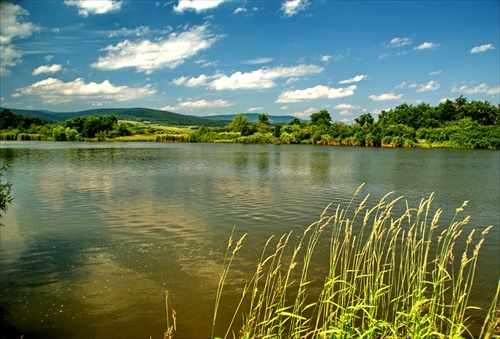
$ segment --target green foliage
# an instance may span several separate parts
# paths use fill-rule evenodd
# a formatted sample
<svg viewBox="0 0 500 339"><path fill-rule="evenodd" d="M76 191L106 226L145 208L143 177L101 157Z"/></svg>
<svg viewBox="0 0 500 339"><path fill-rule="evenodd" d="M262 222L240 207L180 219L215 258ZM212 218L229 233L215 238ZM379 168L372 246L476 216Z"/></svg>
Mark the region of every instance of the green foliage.
<svg viewBox="0 0 500 339"><path fill-rule="evenodd" d="M191 142L224 142L308 144L399 147L446 147L498 149L500 145L500 130L499 108L487 102L475 101L468 102L462 95L454 101L448 100L435 107L422 103L416 106L404 104L382 112L375 123L372 114L366 113L354 119L356 123L350 126L342 122L332 122L330 114L324 110L311 114L309 125L295 117L289 124L271 126L270 116L264 113L258 114L258 123L251 123L246 115L241 114L235 115L232 122L223 127L193 127L193 132L188 136L176 139ZM141 134L154 141L157 134L164 134L163 130L154 128L150 124L142 123L138 124L118 123L116 116L89 116L71 117L61 125L50 125L38 119L18 116L7 110L0 112L0 140L54 140L61 141L96 140L101 141ZM119 114L120 110L106 110ZM166 138L159 137L158 141L167 141ZM132 137L124 140L137 140ZM257 113L252 117L257 119Z"/></svg>
<svg viewBox="0 0 500 339"><path fill-rule="evenodd" d="M11 204L13 199L11 196L12 183L10 181L6 183L2 183L2 179L4 172L11 166L9 165L4 165L0 167L0 218L1 220L2 215L2 211L4 214L7 210L8 204ZM0 226L4 226L3 225L0 220L0 225Z"/></svg>
<svg viewBox="0 0 500 339"><path fill-rule="evenodd" d="M211 337L230 338L239 332L239 338L407 338L411 339L430 338L461 338L466 337L493 338L500 322L497 306L500 284L491 292L490 309L476 320L479 326L474 332L469 328L471 311L477 312L480 308L470 303L470 295L475 292L474 279L481 247L492 225L479 234L472 230L466 238L461 236L469 217L460 220L459 215L467 203L458 208L451 224L443 230L439 229L441 209L432 214L432 195L412 209L406 202L406 210L394 216L394 205L403 204L402 197L391 199L389 194L367 208L368 195L355 209L351 204L358 193L359 189L347 207L325 208L319 219L304 230L296 244L290 231L277 239L270 238L264 246L253 275L249 276L241 290L241 297L225 333L216 334L216 324L222 303L223 291L238 252L244 245L245 234L235 243L232 233L225 252L216 295ZM325 250L317 246L325 241L329 251L329 262L317 261L315 253ZM243 319L242 323L236 327L234 319ZM323 278L317 279L318 272L325 272ZM463 248L463 252L458 252L457 248Z"/></svg>
<svg viewBox="0 0 500 339"><path fill-rule="evenodd" d="M235 132L238 132L243 133L243 131L247 131L249 127L250 123L247 117L240 113L241 114L236 115L231 123L226 126L229 129Z"/></svg>
<svg viewBox="0 0 500 339"><path fill-rule="evenodd" d="M313 125L322 125L331 126L332 119L328 111L326 110L320 110L319 112L313 113L310 116L310 124Z"/></svg>
<svg viewBox="0 0 500 339"><path fill-rule="evenodd" d="M20 129L22 130L30 128L33 124L34 126L47 124L46 122L36 117L31 117L13 114L10 110L4 109L0 114L0 130L9 129Z"/></svg>
<svg viewBox="0 0 500 339"><path fill-rule="evenodd" d="M355 118L356 123L360 125L361 126L367 125L371 125L374 123L374 119L372 115L368 113L362 115L357 118Z"/></svg>
<svg viewBox="0 0 500 339"><path fill-rule="evenodd" d="M269 116L268 114L262 113L263 114L259 114L258 119L260 124L270 125L270 121Z"/></svg>

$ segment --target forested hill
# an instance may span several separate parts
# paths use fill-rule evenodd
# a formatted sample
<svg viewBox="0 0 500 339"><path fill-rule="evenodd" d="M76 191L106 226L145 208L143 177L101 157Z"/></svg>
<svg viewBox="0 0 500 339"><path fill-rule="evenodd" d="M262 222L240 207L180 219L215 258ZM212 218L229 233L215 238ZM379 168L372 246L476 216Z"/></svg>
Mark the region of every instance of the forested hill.
<svg viewBox="0 0 500 339"><path fill-rule="evenodd" d="M92 116L99 117L115 116L118 120L128 120L141 122L146 121L167 125L188 126L223 126L227 125L228 121L222 121L199 117L186 115L160 110L144 108L135 108L97 109L74 112L54 112L38 110L25 110L0 107L0 111L7 109L15 114L31 117L35 117L50 123L62 123L72 118L79 117L88 117Z"/></svg>
<svg viewBox="0 0 500 339"><path fill-rule="evenodd" d="M282 116L268 115L270 124L272 125L283 124L288 124L297 117L291 116ZM214 120L225 121L228 123L234 120L237 114L232 114L230 115L219 115L207 116L206 118ZM247 118L250 123L259 123L259 113L242 113ZM307 120L302 120L305 121Z"/></svg>

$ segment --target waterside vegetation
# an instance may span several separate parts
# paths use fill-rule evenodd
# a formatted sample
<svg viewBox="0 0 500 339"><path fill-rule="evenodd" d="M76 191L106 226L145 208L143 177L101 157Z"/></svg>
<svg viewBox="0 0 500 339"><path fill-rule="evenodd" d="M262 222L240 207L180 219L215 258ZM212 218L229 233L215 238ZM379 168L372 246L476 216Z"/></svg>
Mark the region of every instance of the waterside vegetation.
<svg viewBox="0 0 500 339"><path fill-rule="evenodd" d="M483 309L470 303L480 250L491 227L464 234L469 217L461 219L460 215L467 203L456 209L455 217L447 229L439 227L442 210L432 208L433 196L422 200L416 208L409 207L400 215L394 215L394 205L403 202L401 198L393 199L389 193L373 206L366 197L355 207L352 201L346 208L328 206L318 220L305 230L297 244L290 232L278 239L270 238L265 245L255 271L242 288L241 300L234 310L234 314L225 331L216 326L221 307L224 303L224 289L228 283L235 257L244 244L245 234L237 242L231 234L225 254L217 291L213 322L212 338L466 338L495 338L500 334L500 310L498 302L500 281ZM325 243L329 249L329 264L317 263L315 255L321 243ZM170 326L164 337L172 337L175 328ZM324 278L318 280L318 267L323 267ZM167 319L172 308L167 306ZM464 248L460 254L457 249Z"/></svg>
<svg viewBox="0 0 500 339"><path fill-rule="evenodd" d="M258 122L252 124L244 114L237 114L231 122L219 127L207 126L166 126L144 121L119 120L115 115L98 116L73 117L61 123L50 124L39 118L15 114L6 109L0 112L0 140L104 141L200 142L261 143L286 144L307 144L396 147L442 147L500 149L500 106L495 106L485 101L469 101L461 96L454 101L448 100L434 107L424 103L415 106L404 104L380 113L376 122L372 114L366 113L355 118L355 124L349 125L342 122L333 122L329 112L324 110L311 114L309 122L294 119L287 124L273 124L269 116L263 113L258 116Z"/></svg>

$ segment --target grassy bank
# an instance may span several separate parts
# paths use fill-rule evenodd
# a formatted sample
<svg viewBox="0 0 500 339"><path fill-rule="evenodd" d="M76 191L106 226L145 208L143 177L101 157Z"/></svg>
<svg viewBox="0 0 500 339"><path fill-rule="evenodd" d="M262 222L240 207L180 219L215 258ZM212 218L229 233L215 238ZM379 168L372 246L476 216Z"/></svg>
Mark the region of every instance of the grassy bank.
<svg viewBox="0 0 500 339"><path fill-rule="evenodd" d="M298 244L292 245L291 232L278 239L270 238L263 250L254 274L244 286L241 301L234 311L234 316L225 333L214 333L224 300L224 290L235 257L244 243L244 235L239 241L229 240L216 296L212 338L410 338L489 338L498 337L500 326L498 298L500 284L491 293L493 299L486 302L492 306L481 309L470 302L474 284L479 253L491 226L481 231L464 231L469 218L459 219L465 204L456 210L456 217L446 229L439 226L441 210L432 212L432 195L414 208L409 207L400 215L394 215L394 206L400 199L392 199L389 194L373 207L366 207L368 196L357 206L327 207L319 219L304 231ZM329 243L329 263L322 284L315 288L312 269L319 241ZM480 323L471 319L483 319Z"/></svg>

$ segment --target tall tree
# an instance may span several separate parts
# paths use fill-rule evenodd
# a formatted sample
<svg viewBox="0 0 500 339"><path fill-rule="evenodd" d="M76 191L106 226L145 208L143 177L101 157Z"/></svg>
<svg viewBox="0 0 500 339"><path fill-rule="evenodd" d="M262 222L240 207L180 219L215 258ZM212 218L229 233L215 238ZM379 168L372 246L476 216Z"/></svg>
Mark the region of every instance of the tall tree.
<svg viewBox="0 0 500 339"><path fill-rule="evenodd" d="M321 126L322 125L331 126L331 122L332 120L330 115L328 111L326 110L319 110L321 111L311 114L310 119L310 124L313 125Z"/></svg>

